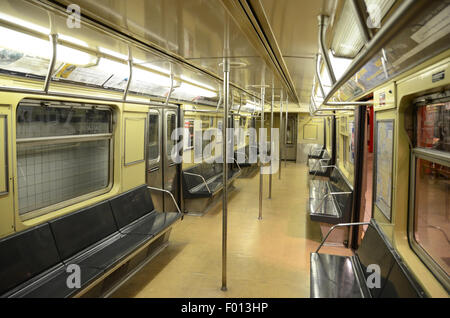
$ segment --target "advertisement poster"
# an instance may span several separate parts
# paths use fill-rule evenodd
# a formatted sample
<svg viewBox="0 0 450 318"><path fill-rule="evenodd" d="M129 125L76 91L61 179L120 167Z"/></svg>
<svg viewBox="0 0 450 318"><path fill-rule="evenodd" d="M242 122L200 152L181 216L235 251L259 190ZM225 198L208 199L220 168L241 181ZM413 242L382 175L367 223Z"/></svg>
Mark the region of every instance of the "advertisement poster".
<svg viewBox="0 0 450 318"><path fill-rule="evenodd" d="M376 141L377 139L376 152L376 179L375 200L375 204L384 215L391 221L392 184L393 154L393 146L394 124L394 120L383 120L376 123L377 130Z"/></svg>

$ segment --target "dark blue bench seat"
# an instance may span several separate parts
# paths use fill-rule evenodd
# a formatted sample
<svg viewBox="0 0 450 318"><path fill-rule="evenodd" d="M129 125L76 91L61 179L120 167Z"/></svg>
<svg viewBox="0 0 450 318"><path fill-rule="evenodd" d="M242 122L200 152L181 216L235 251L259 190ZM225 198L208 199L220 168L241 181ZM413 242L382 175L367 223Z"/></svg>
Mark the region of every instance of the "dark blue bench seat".
<svg viewBox="0 0 450 318"><path fill-rule="evenodd" d="M155 211L147 186L142 186L124 193L114 198L69 214L0 240L0 296L5 297L72 297L96 280L100 278L134 251L143 246L160 234L165 232L182 215L172 212L163 213ZM67 273L67 268L71 263L80 266L81 274L81 289L68 289L66 282L71 273Z"/></svg>
<svg viewBox="0 0 450 318"><path fill-rule="evenodd" d="M190 199L193 198L205 198L212 197L222 190L223 184L223 163L208 163L204 162L189 168L183 171L183 190L184 198ZM228 170L228 182L231 182L240 175L241 171L239 167L235 166L234 164L230 164Z"/></svg>
<svg viewBox="0 0 450 318"><path fill-rule="evenodd" d="M311 147L310 151L308 155L308 159L322 159L325 152L326 152L326 148L322 145L316 145L315 147Z"/></svg>
<svg viewBox="0 0 450 318"><path fill-rule="evenodd" d="M349 222L351 215L353 195L353 189L346 179L337 167L334 167L328 180L309 180L309 187L310 194L309 201L309 212L311 220L325 223L336 224L345 222Z"/></svg>
<svg viewBox="0 0 450 318"><path fill-rule="evenodd" d="M256 162L250 162L250 147L251 146L247 145L246 146L236 149L235 154L235 159L238 163L241 168L245 168L254 166L258 163ZM257 161L258 152L258 148L256 146L255 148L255 152L256 156L255 161ZM242 158L244 159L242 162Z"/></svg>
<svg viewBox="0 0 450 318"><path fill-rule="evenodd" d="M331 170L330 168L331 158L327 151L325 149L322 154L321 158L308 158L307 164L309 169L309 175L310 175L314 177L328 177Z"/></svg>
<svg viewBox="0 0 450 318"><path fill-rule="evenodd" d="M368 227L360 246L353 257L323 254L318 253L319 248L315 253L311 253L310 286L310 297L315 298L408 298L426 297L425 293L393 247L389 242L375 220L372 219ZM378 265L380 270L380 286L373 286L366 281L374 282L372 279L373 269L369 266L373 264Z"/></svg>

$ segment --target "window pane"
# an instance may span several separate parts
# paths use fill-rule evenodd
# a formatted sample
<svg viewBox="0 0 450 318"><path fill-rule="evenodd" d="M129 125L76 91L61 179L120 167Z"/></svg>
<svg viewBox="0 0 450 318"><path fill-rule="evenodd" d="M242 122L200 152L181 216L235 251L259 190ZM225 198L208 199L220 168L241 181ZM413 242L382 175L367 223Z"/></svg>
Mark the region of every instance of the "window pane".
<svg viewBox="0 0 450 318"><path fill-rule="evenodd" d="M450 172L450 168L446 166L422 159L417 159L416 164L415 197L415 202L414 237L417 242L446 272L448 275L450 272L450 245L449 241L450 233L450 184L449 180Z"/></svg>
<svg viewBox="0 0 450 318"><path fill-rule="evenodd" d="M289 118L286 131L286 144L293 144L293 137L295 121L291 118Z"/></svg>
<svg viewBox="0 0 450 318"><path fill-rule="evenodd" d="M26 105L20 104L17 110L17 138L28 138L90 134L111 133L111 111L98 109L86 108L53 107Z"/></svg>
<svg viewBox="0 0 450 318"><path fill-rule="evenodd" d="M420 106L417 111L417 146L427 148L450 152L450 102L442 103L432 105Z"/></svg>
<svg viewBox="0 0 450 318"><path fill-rule="evenodd" d="M172 140L171 137L173 132L176 128L177 125L176 120L176 114L172 112L171 112L167 114L167 128L166 126L167 132L167 155L170 160L171 157L172 149L176 144L176 140Z"/></svg>
<svg viewBox="0 0 450 318"><path fill-rule="evenodd" d="M149 116L149 120L148 153L148 160L151 161L157 160L159 157L159 114L150 114Z"/></svg>
<svg viewBox="0 0 450 318"><path fill-rule="evenodd" d="M194 120L192 119L186 119L184 128L187 128L189 131L189 138L187 148L186 146L185 150L190 149L192 149L194 144Z"/></svg>
<svg viewBox="0 0 450 318"><path fill-rule="evenodd" d="M74 142L46 145L30 145L18 144L17 158L18 162L18 175L19 215L42 208L105 188L109 185L109 166L110 140L104 140L85 142Z"/></svg>

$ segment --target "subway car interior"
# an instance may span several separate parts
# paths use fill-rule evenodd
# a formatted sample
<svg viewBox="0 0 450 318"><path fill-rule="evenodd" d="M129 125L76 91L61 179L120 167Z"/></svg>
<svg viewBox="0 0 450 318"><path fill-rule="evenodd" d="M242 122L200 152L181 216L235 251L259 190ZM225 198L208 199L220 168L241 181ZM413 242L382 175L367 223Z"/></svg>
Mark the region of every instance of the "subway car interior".
<svg viewBox="0 0 450 318"><path fill-rule="evenodd" d="M450 284L450 0L9 0L0 0L0 298L347 298L449 298Z"/></svg>

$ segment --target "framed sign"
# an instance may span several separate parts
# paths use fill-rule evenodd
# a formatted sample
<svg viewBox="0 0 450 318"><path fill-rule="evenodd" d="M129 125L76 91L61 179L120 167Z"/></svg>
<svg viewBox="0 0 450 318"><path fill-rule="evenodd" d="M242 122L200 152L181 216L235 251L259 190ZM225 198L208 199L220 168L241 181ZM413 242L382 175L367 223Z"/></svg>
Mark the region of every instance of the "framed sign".
<svg viewBox="0 0 450 318"><path fill-rule="evenodd" d="M375 175L374 201L375 205L386 217L390 222L392 214L391 210L392 206L392 189L393 157L394 135L394 122L393 118L388 120L377 120L375 126L376 132L375 161L374 169Z"/></svg>

